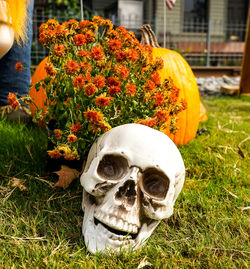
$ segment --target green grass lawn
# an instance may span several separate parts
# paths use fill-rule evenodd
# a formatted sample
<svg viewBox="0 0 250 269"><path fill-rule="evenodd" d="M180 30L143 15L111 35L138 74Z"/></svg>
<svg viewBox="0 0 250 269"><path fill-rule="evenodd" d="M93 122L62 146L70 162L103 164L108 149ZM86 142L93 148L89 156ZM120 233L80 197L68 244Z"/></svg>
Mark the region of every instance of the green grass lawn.
<svg viewBox="0 0 250 269"><path fill-rule="evenodd" d="M40 177L45 173L47 140L45 131L37 127L13 124L0 119L0 268L249 268L249 205L249 151L250 141L249 136L250 98L239 99L235 97L218 97L203 100L207 108L209 120L205 123L201 124L200 128L205 128L209 132L196 137L190 144L179 148L182 154L187 171L185 184L181 194L176 202L174 215L170 219L162 221L141 251L130 253L122 252L118 254L112 253L105 256L99 255L92 255L86 250L81 233L83 214L81 210L81 187L78 180L74 181L68 189L53 189L50 184L57 179Z"/></svg>

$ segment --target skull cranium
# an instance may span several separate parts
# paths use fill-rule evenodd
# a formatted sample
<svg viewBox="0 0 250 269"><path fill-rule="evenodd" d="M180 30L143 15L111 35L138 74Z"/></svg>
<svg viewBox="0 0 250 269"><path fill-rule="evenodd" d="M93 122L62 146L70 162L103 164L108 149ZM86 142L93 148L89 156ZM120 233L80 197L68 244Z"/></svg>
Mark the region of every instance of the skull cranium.
<svg viewBox="0 0 250 269"><path fill-rule="evenodd" d="M83 229L83 233L88 250L93 253L97 251L102 251L106 248L110 248L119 250L121 246L130 247L137 247L145 242L162 219L170 217L173 213L174 203L182 188L185 176L185 170L182 158L175 144L164 134L151 128L137 124L125 124L112 129L101 136L97 140L92 146L90 150L84 172L81 177L81 183L83 187L83 201L82 205L84 212Z"/></svg>

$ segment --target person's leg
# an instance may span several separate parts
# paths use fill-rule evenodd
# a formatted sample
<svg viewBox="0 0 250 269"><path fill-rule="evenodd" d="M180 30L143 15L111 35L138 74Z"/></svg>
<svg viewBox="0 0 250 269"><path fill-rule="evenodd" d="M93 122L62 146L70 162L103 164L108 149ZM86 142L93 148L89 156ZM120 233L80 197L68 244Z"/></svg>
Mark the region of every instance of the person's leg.
<svg viewBox="0 0 250 269"><path fill-rule="evenodd" d="M10 50L4 57L0 59L0 106L8 105L7 97L9 92L18 93L18 97L19 97L25 94L28 94L29 90L30 80L30 73L31 51L31 46L33 33L32 32L32 16L33 12L34 0L30 0L30 4L28 8L28 37L26 43L19 47L15 41L13 46ZM15 64L21 61L25 68L22 72L15 71Z"/></svg>

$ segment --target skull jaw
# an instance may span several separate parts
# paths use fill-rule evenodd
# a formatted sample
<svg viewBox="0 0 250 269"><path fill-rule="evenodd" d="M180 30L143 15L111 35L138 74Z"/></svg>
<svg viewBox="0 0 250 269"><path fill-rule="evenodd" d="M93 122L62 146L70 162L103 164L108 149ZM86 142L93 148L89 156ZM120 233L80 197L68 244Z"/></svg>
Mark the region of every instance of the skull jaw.
<svg viewBox="0 0 250 269"><path fill-rule="evenodd" d="M145 243L160 222L156 220L149 222L151 224L143 223L139 231L134 239L132 239L131 235L119 235L114 233L102 224L100 223L96 224L95 222L94 213L96 208L96 204L89 202L89 196L86 192L83 196L84 202L83 201L84 207L84 216L82 228L82 231L87 249L93 254L100 252L104 252L110 249L111 250L119 251L122 249L128 249L133 250L138 248Z"/></svg>

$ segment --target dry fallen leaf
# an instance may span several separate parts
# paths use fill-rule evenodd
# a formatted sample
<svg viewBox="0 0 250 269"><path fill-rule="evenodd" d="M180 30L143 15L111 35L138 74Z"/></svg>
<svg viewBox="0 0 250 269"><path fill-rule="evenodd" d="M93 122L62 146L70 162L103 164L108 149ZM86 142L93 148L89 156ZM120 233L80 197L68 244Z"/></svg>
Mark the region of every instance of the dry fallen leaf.
<svg viewBox="0 0 250 269"><path fill-rule="evenodd" d="M11 186L16 187L17 187L22 191L28 190L26 189L28 188L24 185L23 184L25 180L13 177L11 182Z"/></svg>
<svg viewBox="0 0 250 269"><path fill-rule="evenodd" d="M58 171L52 172L58 175L59 177L58 181L54 184L54 187L61 187L65 189L65 188L69 188L68 187L73 180L79 176L81 172L75 169L73 169L65 165L61 165L61 169Z"/></svg>
<svg viewBox="0 0 250 269"><path fill-rule="evenodd" d="M146 266L152 267L151 266L153 265L145 259L147 258L145 256L144 258L140 263L137 268L138 269L142 268Z"/></svg>

